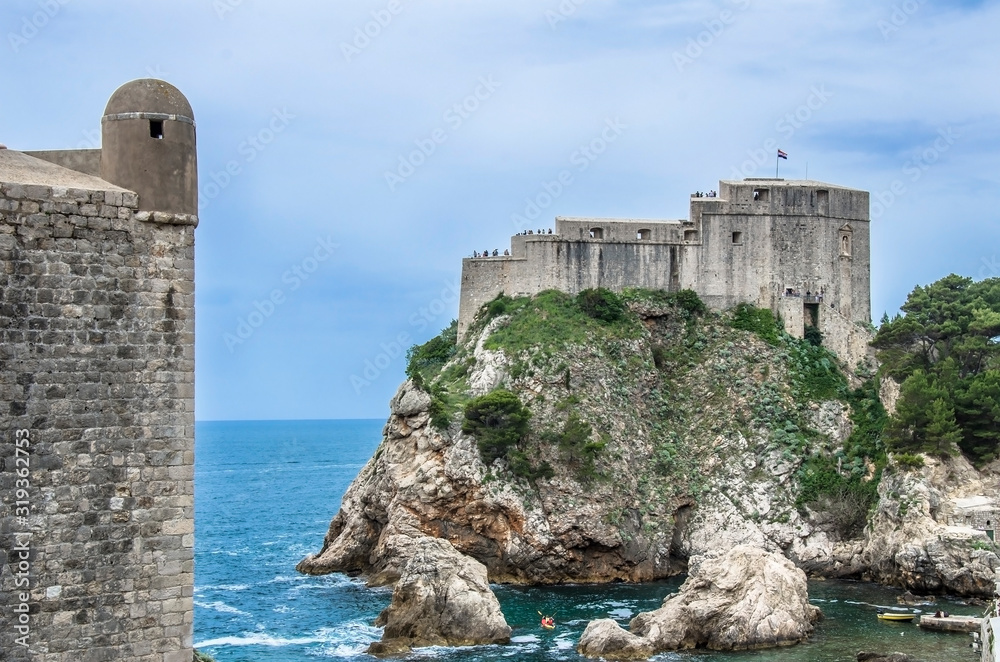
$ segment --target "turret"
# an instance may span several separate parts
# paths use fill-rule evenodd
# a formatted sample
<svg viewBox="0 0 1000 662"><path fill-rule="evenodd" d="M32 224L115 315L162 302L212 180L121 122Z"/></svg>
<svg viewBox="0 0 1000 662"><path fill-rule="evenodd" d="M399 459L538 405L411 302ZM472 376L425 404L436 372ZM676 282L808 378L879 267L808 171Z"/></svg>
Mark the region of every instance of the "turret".
<svg viewBox="0 0 1000 662"><path fill-rule="evenodd" d="M102 122L101 178L139 194L139 210L197 215L198 208L196 133L192 106L177 88L161 80L139 79L122 85L109 99Z"/></svg>

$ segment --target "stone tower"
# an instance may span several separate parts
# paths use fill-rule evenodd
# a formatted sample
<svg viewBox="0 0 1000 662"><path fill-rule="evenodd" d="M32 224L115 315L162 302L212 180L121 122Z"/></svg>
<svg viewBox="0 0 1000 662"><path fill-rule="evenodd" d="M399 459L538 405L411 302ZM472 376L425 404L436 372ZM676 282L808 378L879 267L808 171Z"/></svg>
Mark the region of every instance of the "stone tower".
<svg viewBox="0 0 1000 662"><path fill-rule="evenodd" d="M28 152L0 148L0 414L4 471L0 475L0 547L7 555L0 570L0 659L39 662L126 660L138 662L189 662L192 658L194 514L194 233L198 222L194 122L190 106L177 89L161 81L128 82L111 97L104 119L103 149Z"/></svg>
<svg viewBox="0 0 1000 662"><path fill-rule="evenodd" d="M198 193L195 120L190 104L177 88L161 80L141 79L127 83L114 92L107 104L102 121L102 148L100 174L102 179L138 193L141 210L191 214L197 214Z"/></svg>

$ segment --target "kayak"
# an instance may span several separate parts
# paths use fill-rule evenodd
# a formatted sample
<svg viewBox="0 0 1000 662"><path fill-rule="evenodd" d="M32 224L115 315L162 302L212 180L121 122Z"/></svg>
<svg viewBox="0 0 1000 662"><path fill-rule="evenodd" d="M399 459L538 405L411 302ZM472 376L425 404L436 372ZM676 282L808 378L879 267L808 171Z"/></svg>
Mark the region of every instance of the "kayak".
<svg viewBox="0 0 1000 662"><path fill-rule="evenodd" d="M550 630L554 630L556 626L554 625L550 625L542 623L541 626L542 628Z"/></svg>

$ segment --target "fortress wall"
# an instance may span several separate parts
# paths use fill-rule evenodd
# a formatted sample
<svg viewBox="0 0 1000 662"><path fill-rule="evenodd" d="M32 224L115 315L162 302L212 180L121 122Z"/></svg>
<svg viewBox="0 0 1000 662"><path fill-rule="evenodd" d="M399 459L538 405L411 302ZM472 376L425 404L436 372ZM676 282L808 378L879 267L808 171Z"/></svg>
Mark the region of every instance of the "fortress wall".
<svg viewBox="0 0 1000 662"><path fill-rule="evenodd" d="M772 259L772 247L770 239L771 223L769 218L741 215L703 214L701 226L701 245L691 248L700 254L694 290L704 297L706 304L716 309L726 309L740 302L747 301L766 307L771 306ZM734 242L734 233L739 233L738 241Z"/></svg>
<svg viewBox="0 0 1000 662"><path fill-rule="evenodd" d="M0 637L4 659L49 662L128 660L132 662L189 662L192 658L194 387L194 217L139 213L136 193L0 184L0 337L0 385L4 424L2 452L7 470L0 475L0 546L9 551L0 578L6 614L27 604L26 631L18 632L6 619ZM12 468L23 465L19 453L26 453L27 476L17 477ZM24 480L25 498L16 497L15 479ZM18 573L27 568L27 588Z"/></svg>
<svg viewBox="0 0 1000 662"><path fill-rule="evenodd" d="M828 306L820 306L819 312L820 322L820 329L823 334L823 345L838 356L851 370L872 351L869 344L874 338L873 334L867 329L860 326L856 322L846 318Z"/></svg>
<svg viewBox="0 0 1000 662"><path fill-rule="evenodd" d="M547 289L554 289L573 294L588 288L604 287L616 291L629 287L671 290L680 289L676 255L680 247L671 244L653 243L625 243L596 240L566 241L558 235L530 236L516 237L515 253L523 252L524 257L466 258L463 262L458 334L462 337L481 306L502 292L510 296L532 295Z"/></svg>
<svg viewBox="0 0 1000 662"><path fill-rule="evenodd" d="M644 220L592 218L587 219L556 217L556 234L566 240L592 240L591 231L597 229L601 231L601 237L596 237L607 241L626 242L647 241L655 243L681 243L683 238L681 221Z"/></svg>

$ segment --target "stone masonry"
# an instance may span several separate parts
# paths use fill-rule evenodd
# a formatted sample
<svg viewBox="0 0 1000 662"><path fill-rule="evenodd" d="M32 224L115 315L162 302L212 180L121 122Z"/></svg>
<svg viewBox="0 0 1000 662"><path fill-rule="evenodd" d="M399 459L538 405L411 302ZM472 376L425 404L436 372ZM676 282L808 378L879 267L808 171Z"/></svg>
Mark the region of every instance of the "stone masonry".
<svg viewBox="0 0 1000 662"><path fill-rule="evenodd" d="M0 149L0 417L3 421L0 484L0 543L5 557L0 573L0 659L63 662L126 660L133 662L189 662L192 658L194 531L194 238L196 215L140 210L140 195L89 173L57 165L67 158L40 159L21 152Z"/></svg>
<svg viewBox="0 0 1000 662"><path fill-rule="evenodd" d="M824 335L824 343L852 368L868 354L870 311L869 193L819 182L772 179L749 179L741 181L721 181L718 196L691 196L689 220L646 220L591 218L556 218L554 234L520 234L511 238L510 256L464 258L458 332L463 337L481 306L501 293L513 296L533 295L550 288L574 294L584 289L602 287L617 291L630 287L667 290L692 289L714 310L724 310L744 301L771 310L782 317L787 332L801 338L807 325L817 326Z"/></svg>

